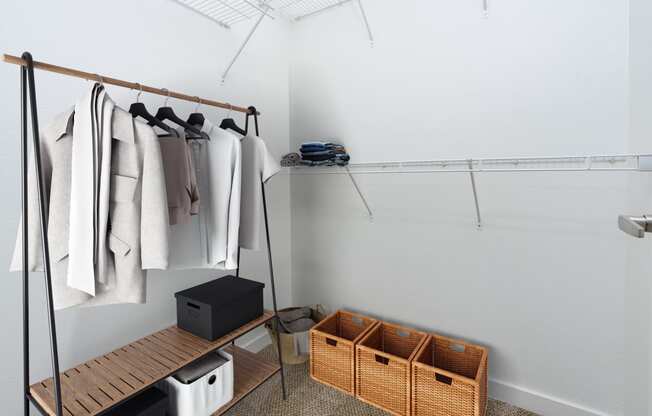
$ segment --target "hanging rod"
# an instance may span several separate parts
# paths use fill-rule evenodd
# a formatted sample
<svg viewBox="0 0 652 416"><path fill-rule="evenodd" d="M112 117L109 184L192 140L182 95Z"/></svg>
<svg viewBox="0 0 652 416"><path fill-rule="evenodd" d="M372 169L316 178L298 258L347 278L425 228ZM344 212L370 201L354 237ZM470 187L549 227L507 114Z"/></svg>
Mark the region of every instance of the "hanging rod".
<svg viewBox="0 0 652 416"><path fill-rule="evenodd" d="M90 80L112 85L146 92L172 98L199 103L203 105L211 106L230 110L249 114L250 110L244 107L234 106L230 104L180 93L163 89L152 87L137 83L122 80L101 75L55 65L43 62L34 61L34 68L67 76ZM23 66L28 64L21 58L13 55L3 54L3 61L8 63Z"/></svg>
<svg viewBox="0 0 652 416"><path fill-rule="evenodd" d="M378 174L389 173L400 174L404 173L471 172L475 173L482 172L575 172L598 171L618 171L622 172L635 171L652 171L652 154L632 154L627 155L571 156L479 159L461 159L439 160L371 162L349 164L348 168L351 173L360 174ZM308 167L301 166L292 168L291 174L348 174L346 170L333 167Z"/></svg>

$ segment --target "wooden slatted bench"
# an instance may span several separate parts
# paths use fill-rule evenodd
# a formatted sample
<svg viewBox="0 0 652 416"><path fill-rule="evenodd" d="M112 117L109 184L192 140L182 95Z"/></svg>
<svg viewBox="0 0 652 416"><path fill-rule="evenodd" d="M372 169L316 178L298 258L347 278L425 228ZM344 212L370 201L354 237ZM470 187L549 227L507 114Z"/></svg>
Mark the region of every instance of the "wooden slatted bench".
<svg viewBox="0 0 652 416"><path fill-rule="evenodd" d="M211 342L193 335L174 326L157 332L61 373L61 382L63 411L65 416L91 416L102 415L125 401L173 374L190 363L232 342L239 337L264 324L274 318L274 312L266 311L264 315L215 341ZM250 392L280 371L280 365L268 361L255 354L231 345L228 351L233 354L235 378L234 399L216 412L214 416L223 414ZM46 414L56 416L53 379L49 379L30 385L30 400Z"/></svg>

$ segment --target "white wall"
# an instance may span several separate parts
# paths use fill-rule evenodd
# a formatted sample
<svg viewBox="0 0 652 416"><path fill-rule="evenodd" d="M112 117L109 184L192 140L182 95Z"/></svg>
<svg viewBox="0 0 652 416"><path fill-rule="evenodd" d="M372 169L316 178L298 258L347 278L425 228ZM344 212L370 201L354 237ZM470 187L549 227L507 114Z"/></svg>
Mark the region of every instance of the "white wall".
<svg viewBox="0 0 652 416"><path fill-rule="evenodd" d="M215 98L243 105L256 105L262 112L261 125L264 136L275 154L282 155L288 148L288 85L287 30L283 24L266 22L236 65L226 85L222 88L219 83L221 73L246 34L250 24L244 23L230 32L168 0L94 2L65 0L56 2L40 1L2 2L3 23L0 27L0 51L19 55L25 50L31 51L36 59L207 97ZM65 310L57 314L61 366L65 368L129 342L175 321L173 293L217 276L209 271L159 272L149 274L148 304ZM1 178L0 199L4 201L0 223L0 264L7 270L12 252L19 213L19 86L18 67L0 63L0 123L3 127L3 150L0 154ZM20 275L5 272L0 277L0 320L4 340L0 344L0 400L3 415L22 415L21 376ZM286 306L290 301L289 181L287 177L277 177L271 183L269 191L279 299L281 305ZM55 114L73 104L87 86L84 81L38 72L36 78L41 123L45 123ZM32 380L37 381L49 375L49 355L42 274L33 274L32 279ZM269 283L265 254L244 252L242 274ZM109 94L124 108L135 100L135 92L108 86ZM186 115L193 110L193 104L171 100L179 115ZM163 98L145 95L144 100L152 112L163 103ZM215 121L222 119L226 112L204 107L203 111ZM242 123L245 117L233 114Z"/></svg>
<svg viewBox="0 0 652 416"><path fill-rule="evenodd" d="M652 251L652 243L648 239L642 240L630 239L628 245L628 270L625 295L626 303L625 337L627 341L626 358L625 399L627 415L652 415L652 283L649 256ZM649 151L652 134L652 118L649 113L652 106L652 50L649 45L652 34L649 23L652 18L652 4L645 0L630 0L630 126L630 145L632 152ZM651 212L652 200L652 179L647 175L633 175L630 184L630 206L629 214L647 214Z"/></svg>
<svg viewBox="0 0 652 416"><path fill-rule="evenodd" d="M358 179L373 208L376 222L368 223L361 203L345 175L292 175L292 239L294 303L324 303L334 308L346 307L386 319L477 341L490 347L491 394L546 415L624 415L623 334L627 238L615 227L615 218L629 207L628 175L613 173L493 174L478 175L481 208L487 226L480 232L473 228L473 204L468 174L366 175ZM355 161L371 161L502 156L608 154L628 151L627 115L628 2L492 0L490 18L482 19L481 1L431 1L365 2L377 46L370 50L358 11L351 4L294 25L291 73L291 134L294 147L303 140L334 137L346 143Z"/></svg>
<svg viewBox="0 0 652 416"><path fill-rule="evenodd" d="M346 143L356 161L483 156L649 152L649 63L644 0L633 0L629 29L627 2L553 1L544 2L492 1L490 19L483 20L479 1L425 1L365 2L377 42L370 50L358 12L350 5L294 25L290 39L283 24L266 22L243 55L226 86L220 87L217 78L248 28L246 23L228 32L168 1L116 2L99 12L95 3L67 0L56 2L5 2L0 30L0 51L16 54L28 49L39 59L261 108L263 133L276 155L288 150L289 123L294 147L304 139L337 137ZM549 415L642 415L650 412L650 285L644 260L648 243L629 240L613 226L618 213L646 211L649 177L595 174L486 174L477 178L486 229L475 231L469 178L462 174L365 176L358 179L375 212L376 222L370 224L348 180L342 176L291 176L292 206L288 176L272 180L270 205L280 305L321 302L476 341L491 347L492 395ZM214 277L210 272L151 273L148 304L71 310L57 313L62 367L67 367L174 322L173 292ZM0 224L0 262L9 263L19 209L18 176L18 68L0 64L0 117L7 140L1 153L4 211ZM0 398L6 415L21 414L20 275L7 273L0 281L0 317L7 340L0 345ZM37 73L40 116L43 123L82 94L85 82L44 73ZM42 276L34 274L32 285L32 381L49 375L49 367ZM264 253L245 253L242 274L267 281ZM110 94L125 107L136 94L109 86ZM154 110L163 99L146 96L147 106ZM628 35L631 39L631 78L628 86ZM192 110L192 105L174 101L182 115ZM225 113L206 109L217 120Z"/></svg>

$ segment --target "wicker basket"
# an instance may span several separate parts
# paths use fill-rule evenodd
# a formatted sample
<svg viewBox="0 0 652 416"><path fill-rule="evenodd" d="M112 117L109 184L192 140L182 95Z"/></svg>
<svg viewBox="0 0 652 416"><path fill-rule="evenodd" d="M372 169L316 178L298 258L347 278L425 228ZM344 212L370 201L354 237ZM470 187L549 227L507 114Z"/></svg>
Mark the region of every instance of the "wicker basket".
<svg viewBox="0 0 652 416"><path fill-rule="evenodd" d="M351 395L355 394L355 368L354 364L355 346L368 331L377 325L376 320L360 315L340 310L325 319L310 331L310 349L311 353L310 360L310 375L315 380Z"/></svg>
<svg viewBox="0 0 652 416"><path fill-rule="evenodd" d="M399 416L410 416L410 376L410 364L416 355L420 347L427 339L427 334L411 329L383 322L369 331L356 347L356 398Z"/></svg>
<svg viewBox="0 0 652 416"><path fill-rule="evenodd" d="M412 416L484 416L487 404L488 354L485 348L433 334L422 346L412 364Z"/></svg>

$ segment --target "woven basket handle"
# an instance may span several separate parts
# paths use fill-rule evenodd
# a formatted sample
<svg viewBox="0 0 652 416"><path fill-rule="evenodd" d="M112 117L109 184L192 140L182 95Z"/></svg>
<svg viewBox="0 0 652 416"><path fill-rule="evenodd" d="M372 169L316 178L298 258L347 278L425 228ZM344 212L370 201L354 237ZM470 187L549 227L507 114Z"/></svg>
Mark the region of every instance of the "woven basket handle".
<svg viewBox="0 0 652 416"><path fill-rule="evenodd" d="M387 357L377 354L375 354L375 361L378 363L385 365L389 365L390 359Z"/></svg>
<svg viewBox="0 0 652 416"><path fill-rule="evenodd" d="M337 347L338 343L339 342L335 339L331 338L327 336L325 336L325 340L327 345L334 347Z"/></svg>
<svg viewBox="0 0 652 416"><path fill-rule="evenodd" d="M437 382L448 385L452 385L453 379L450 377L439 373L435 373L435 377Z"/></svg>

